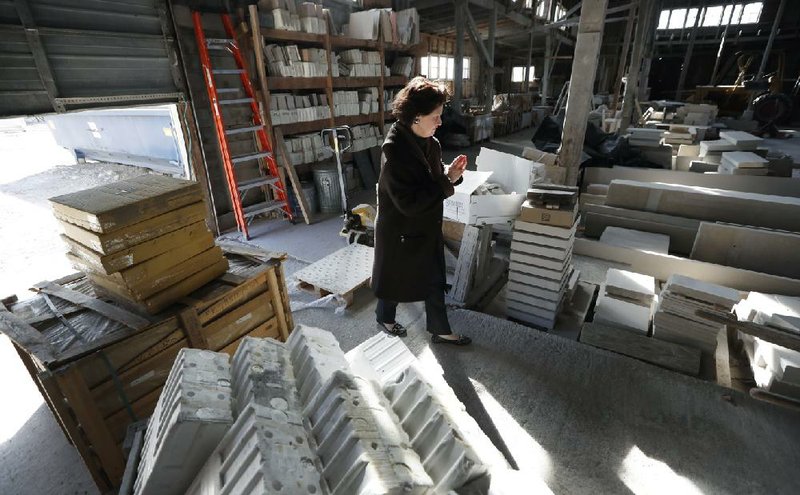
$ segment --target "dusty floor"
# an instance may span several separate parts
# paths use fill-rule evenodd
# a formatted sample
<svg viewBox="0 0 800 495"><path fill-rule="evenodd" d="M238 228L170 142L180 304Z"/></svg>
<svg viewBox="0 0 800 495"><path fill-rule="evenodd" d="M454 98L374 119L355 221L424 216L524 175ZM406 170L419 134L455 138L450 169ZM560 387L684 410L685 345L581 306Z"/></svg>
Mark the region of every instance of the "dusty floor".
<svg viewBox="0 0 800 495"><path fill-rule="evenodd" d="M475 342L468 348L428 346L421 304L406 304L399 307L398 320L409 326L408 346L424 359L438 359L457 394L494 442L528 481L519 493L710 493L800 493L800 415L735 394L732 402L723 400L723 388L482 314L453 310L451 320L455 330L472 336ZM138 174L142 171L118 166L74 165L70 154L46 145L45 133L24 135L22 142L0 134L0 163L27 163L32 151L19 143L27 143L37 150L48 150L49 157L22 169L0 170L0 206L7 215L0 228L0 296L21 292L31 283L71 272L45 199L50 196ZM0 408L0 494L98 493L75 450L68 444L4 335L0 340L0 393L15 400ZM346 244L338 234L340 219L332 217L309 226L274 223L254 227L255 243L291 254L285 266L290 282L292 273ZM346 351L375 333L374 299L368 289L357 291L354 304L338 317L331 308L297 310L295 321L334 331ZM582 259L584 276L597 281L605 269ZM313 296L290 286L293 303L313 301ZM529 138L523 133L506 140L517 147Z"/></svg>

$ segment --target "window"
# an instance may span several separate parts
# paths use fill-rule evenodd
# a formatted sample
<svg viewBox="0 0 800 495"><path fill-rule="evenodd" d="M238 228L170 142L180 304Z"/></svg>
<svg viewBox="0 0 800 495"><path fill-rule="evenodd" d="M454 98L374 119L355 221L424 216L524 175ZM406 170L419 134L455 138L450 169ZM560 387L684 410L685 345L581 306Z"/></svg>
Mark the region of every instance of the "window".
<svg viewBox="0 0 800 495"><path fill-rule="evenodd" d="M714 27L723 26L729 23L733 25L744 24L753 24L759 22L764 2L737 3L732 7L728 5L709 6L701 8L661 10L657 29L661 30L691 28L698 22L703 27Z"/></svg>
<svg viewBox="0 0 800 495"><path fill-rule="evenodd" d="M544 9L549 6L549 2L539 1L536 7L536 11L535 15L540 18L545 19L552 21L556 21L562 18L566 12L566 9L559 3L555 4L554 14L553 18L548 18L548 14ZM525 0L525 8L529 10L533 8L534 3L533 0Z"/></svg>
<svg viewBox="0 0 800 495"><path fill-rule="evenodd" d="M421 73L432 79L449 80L453 80L454 70L454 58L450 56L432 54L421 58ZM466 57L463 60L462 79L470 79L470 59Z"/></svg>
<svg viewBox="0 0 800 495"><path fill-rule="evenodd" d="M512 81L517 83L524 81L525 66L515 66L512 70ZM534 77L535 67L531 65L529 73L529 79L528 77L529 82L534 82Z"/></svg>

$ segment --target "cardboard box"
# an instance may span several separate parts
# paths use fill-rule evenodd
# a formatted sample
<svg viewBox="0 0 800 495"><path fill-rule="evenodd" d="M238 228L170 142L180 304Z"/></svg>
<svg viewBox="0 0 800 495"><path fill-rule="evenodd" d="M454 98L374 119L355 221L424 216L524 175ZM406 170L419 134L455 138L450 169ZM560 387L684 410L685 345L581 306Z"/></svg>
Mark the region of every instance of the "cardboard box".
<svg viewBox="0 0 800 495"><path fill-rule="evenodd" d="M477 171L464 171L464 182L455 187L455 194L444 201L444 217L466 224L491 224L512 222L519 214L519 208L525 200L528 188L543 174L543 166L521 157L482 147L477 160ZM506 193L497 195L474 195L475 190L487 181L500 185Z"/></svg>
<svg viewBox="0 0 800 495"><path fill-rule="evenodd" d="M577 218L579 208L577 203L571 210L558 210L543 208L539 208L535 206L528 201L524 201L519 216L519 220L526 222L563 227L567 228L572 227Z"/></svg>

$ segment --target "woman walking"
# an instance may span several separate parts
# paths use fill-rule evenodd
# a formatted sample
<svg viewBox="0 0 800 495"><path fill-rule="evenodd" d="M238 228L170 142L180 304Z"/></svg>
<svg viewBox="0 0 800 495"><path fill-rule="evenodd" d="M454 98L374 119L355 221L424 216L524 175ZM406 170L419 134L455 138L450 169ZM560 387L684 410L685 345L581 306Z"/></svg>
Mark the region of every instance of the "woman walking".
<svg viewBox="0 0 800 495"><path fill-rule="evenodd" d="M441 162L441 148L438 141L433 135L442 122L441 115L448 95L446 87L422 77L413 78L397 95L393 104L393 114L398 120L387 134L382 150L385 160L378 182L378 213L375 230L375 256L372 278L372 287L378 299L376 311L377 322L383 331L396 336L404 336L407 330L395 320L397 304L401 302L425 301L427 331L432 334L431 342L464 345L471 343L470 338L452 333L446 312L445 301L445 269L442 227L443 201L454 194L454 186L460 183L467 163L466 156L460 155L448 167Z"/></svg>

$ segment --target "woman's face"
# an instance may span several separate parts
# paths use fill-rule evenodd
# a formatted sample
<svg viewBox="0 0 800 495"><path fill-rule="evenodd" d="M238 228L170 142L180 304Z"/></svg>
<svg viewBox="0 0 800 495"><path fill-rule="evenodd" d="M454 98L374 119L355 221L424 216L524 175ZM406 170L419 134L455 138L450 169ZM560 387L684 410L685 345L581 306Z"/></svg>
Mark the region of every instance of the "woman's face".
<svg viewBox="0 0 800 495"><path fill-rule="evenodd" d="M443 123L441 118L443 110L443 105L439 105L434 111L426 115L421 115L416 118L412 126L414 133L420 137L428 138L433 136L438 127Z"/></svg>

